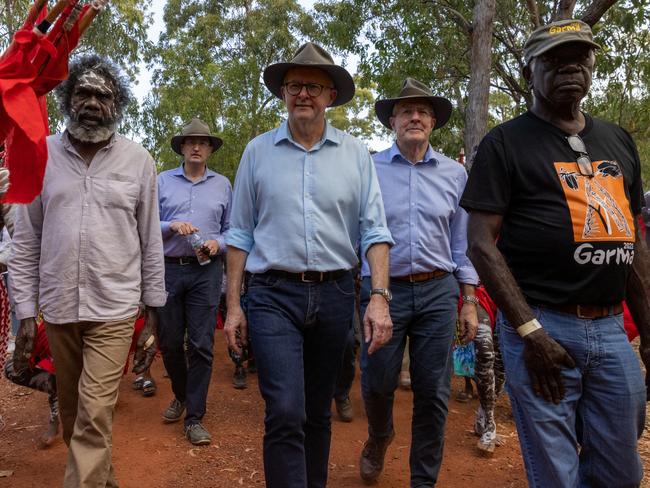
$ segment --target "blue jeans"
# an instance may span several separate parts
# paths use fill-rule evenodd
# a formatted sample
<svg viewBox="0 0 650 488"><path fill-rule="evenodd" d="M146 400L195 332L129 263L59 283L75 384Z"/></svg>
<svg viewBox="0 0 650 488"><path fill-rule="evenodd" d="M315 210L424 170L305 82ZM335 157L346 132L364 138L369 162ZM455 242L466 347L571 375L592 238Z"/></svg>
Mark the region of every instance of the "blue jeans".
<svg viewBox="0 0 650 488"><path fill-rule="evenodd" d="M248 309L249 331L257 365L260 391L266 403L265 432L263 445L266 486L272 488L322 488L326 486L331 433L331 406L334 390L351 324L354 305L354 287L351 273L337 280L320 283L302 283L264 273L251 277L248 290Z"/></svg>
<svg viewBox="0 0 650 488"><path fill-rule="evenodd" d="M534 394L523 359L523 341L500 312L497 321L501 349L506 372L506 385L511 401L530 487L584 488L589 487L630 488L639 486L643 472L636 446L644 428L646 392L638 360L624 333L622 314L594 320L584 319L543 308L533 308L536 316L546 330L575 360L577 368L561 370L566 395L558 406Z"/></svg>
<svg viewBox="0 0 650 488"><path fill-rule="evenodd" d="M364 339L361 360L361 376L362 391L369 424L368 429L369 436L378 439L386 439L393 431L393 404L407 336L409 337L410 370L413 394L412 442L410 454L411 487L432 487L436 483L442 459L444 443L444 432L448 409L447 405L450 393L452 358L451 352L456 322L459 287L453 275L447 275L441 278L418 283L413 283L391 280L391 289L393 296L390 306L390 312L393 323L393 335L389 343L371 355L367 354L369 345ZM370 280L364 277L361 290L361 317L363 317L370 298Z"/></svg>
<svg viewBox="0 0 650 488"><path fill-rule="evenodd" d="M205 414L207 394L212 371L214 334L216 325L216 316L221 290L223 263L221 258L214 258L211 263L204 266L194 263L183 265L172 263L165 263L165 283L168 296L165 306L159 309L158 337L164 364L171 380L173 393L179 401L186 403L185 426L200 422ZM187 352L183 349L187 330Z"/></svg>

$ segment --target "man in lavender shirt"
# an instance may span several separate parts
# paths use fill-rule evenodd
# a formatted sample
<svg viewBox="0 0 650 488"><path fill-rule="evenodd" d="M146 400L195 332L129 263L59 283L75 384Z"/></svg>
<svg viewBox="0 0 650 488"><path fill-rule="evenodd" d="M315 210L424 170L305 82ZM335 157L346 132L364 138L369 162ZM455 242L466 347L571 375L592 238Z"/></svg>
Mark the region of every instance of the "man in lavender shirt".
<svg viewBox="0 0 650 488"><path fill-rule="evenodd" d="M384 203L388 226L395 242L390 252L390 287L393 294L390 310L394 335L384 348L370 355L364 340L361 360L362 390L369 426L369 437L363 449L360 462L360 475L365 482L374 482L381 473L386 450L394 436L392 409L407 336L409 340L411 382L414 398L410 463L412 488L434 487L442 459L452 360L451 350L456 323L459 285L463 302L459 317L460 332L463 342L470 342L476 333L478 322L474 289L479 279L466 254L466 232L467 214L458 206L467 178L466 172L460 164L433 150L429 143L430 132L443 126L451 115L451 104L447 99L434 96L426 86L414 79L407 78L398 97L376 101L375 108L378 119L397 134L393 147L373 155ZM362 315L370 297L369 267L363 258L361 297Z"/></svg>
<svg viewBox="0 0 650 488"><path fill-rule="evenodd" d="M228 229L232 195L231 184L227 178L207 168L207 160L222 144L223 140L211 134L207 124L195 117L171 142L172 149L183 157L183 163L177 168L162 172L158 178L161 224L165 258L165 283L168 294L167 304L159 310L158 334L164 363L171 380L174 397L162 416L165 422L170 423L180 420L185 410L184 433L193 445L205 445L211 442L210 435L201 422L206 410L206 400L212 371L213 345L217 309L220 297L223 268L223 255L226 249L224 235ZM203 259L209 258L209 264L201 263L187 238L197 232L204 241L199 253ZM187 334L187 353L183 346Z"/></svg>

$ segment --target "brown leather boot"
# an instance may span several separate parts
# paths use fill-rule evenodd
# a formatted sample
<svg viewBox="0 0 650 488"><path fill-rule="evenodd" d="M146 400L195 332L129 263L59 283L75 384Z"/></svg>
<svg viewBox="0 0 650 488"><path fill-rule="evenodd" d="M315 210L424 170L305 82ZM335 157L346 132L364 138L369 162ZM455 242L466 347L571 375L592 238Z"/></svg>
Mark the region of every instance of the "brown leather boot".
<svg viewBox="0 0 650 488"><path fill-rule="evenodd" d="M376 439L370 436L365 444L361 454L360 463L360 475L362 480L367 484L374 483L378 478L383 470L386 451L388 447L394 438L394 430L389 437L385 439Z"/></svg>

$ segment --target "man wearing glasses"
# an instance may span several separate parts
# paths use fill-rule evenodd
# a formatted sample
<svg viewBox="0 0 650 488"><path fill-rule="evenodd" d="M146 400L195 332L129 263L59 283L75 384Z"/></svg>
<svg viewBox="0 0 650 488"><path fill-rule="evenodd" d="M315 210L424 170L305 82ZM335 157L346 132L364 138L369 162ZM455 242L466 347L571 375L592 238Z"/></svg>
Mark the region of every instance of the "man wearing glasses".
<svg viewBox="0 0 650 488"><path fill-rule="evenodd" d="M650 304L647 249L635 224L642 207L640 163L635 145L628 132L615 125L593 118L580 110L580 103L589 91L597 46L588 25L578 20L564 20L539 28L531 34L524 47L525 64L524 75L534 96L530 111L493 129L481 142L461 203L469 212L469 255L500 311L497 321L508 389L517 426L530 487L562 487L589 486L626 487L639 486L643 471L636 443L644 427L646 390L638 362L623 330L622 299L626 299L641 334L641 354L646 366L650 364Z"/></svg>
<svg viewBox="0 0 650 488"><path fill-rule="evenodd" d="M228 229L232 194L230 182L227 178L207 168L207 160L224 142L210 133L209 126L195 117L182 131L171 139L171 148L184 159L178 168L162 172L158 178L161 226L165 258L165 284L168 295L166 305L159 310L158 334L164 363L171 380L174 397L162 415L164 423L172 423L181 419L185 411L184 432L189 441L196 446L211 443L211 435L202 423L206 410L206 402L212 369L214 332L220 295L225 247L225 234ZM192 234L200 235L195 246L190 241ZM187 336L187 352L184 344Z"/></svg>
<svg viewBox="0 0 650 488"><path fill-rule="evenodd" d="M363 323L371 355L391 338L392 327L388 307L388 254L392 239L388 230L375 170L368 150L361 142L330 125L325 118L325 108L347 103L354 96L354 83L348 72L335 64L328 53L315 44L307 43L300 48L291 62L273 64L264 70L264 82L273 94L283 100L287 108L288 119L278 128L257 137L248 144L242 157L235 182L231 228L228 235L228 312L225 329L229 347L238 352L246 341L247 323L240 306L240 290L244 268L252 274L248 286L247 319L258 370L259 386L266 403L264 454L266 485L272 488L326 487L331 430L330 411L336 381L353 318L355 289L351 271L358 263L356 249L358 244L369 263L373 292Z"/></svg>
<svg viewBox="0 0 650 488"><path fill-rule="evenodd" d="M392 340L377 353L369 356L366 342L363 346L361 360L363 397L368 419L368 439L361 454L360 475L365 482L375 482L382 471L386 450L394 435L392 409L406 343L408 337L412 388L414 396L412 441L410 455L411 487L435 486L442 460L447 407L450 391L452 351L460 290L463 302L460 314L460 332L464 342L472 341L478 328L477 299L473 293L479 278L466 255L467 213L458 205L468 174L459 163L434 151L428 141L432 131L445 125L452 112L451 101L434 95L423 83L407 77L398 96L376 101L375 111L382 124L396 133L396 141L391 147L373 156L383 197L389 228L396 244L390 251L391 289L395 298L390 307L394 330ZM363 259L361 297L362 311L369 299L371 287L367 262Z"/></svg>

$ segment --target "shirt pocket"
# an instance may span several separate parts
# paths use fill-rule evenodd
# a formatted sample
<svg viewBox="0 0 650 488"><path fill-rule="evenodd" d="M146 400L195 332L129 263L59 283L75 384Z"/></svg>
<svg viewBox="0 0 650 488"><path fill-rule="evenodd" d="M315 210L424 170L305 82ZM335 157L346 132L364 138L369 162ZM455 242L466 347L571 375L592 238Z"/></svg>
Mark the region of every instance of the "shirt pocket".
<svg viewBox="0 0 650 488"><path fill-rule="evenodd" d="M139 192L139 184L133 181L128 181L129 177L121 175L112 175L111 177L105 178L95 178L94 185L97 196L97 202L101 207L119 209L135 212L137 204Z"/></svg>

